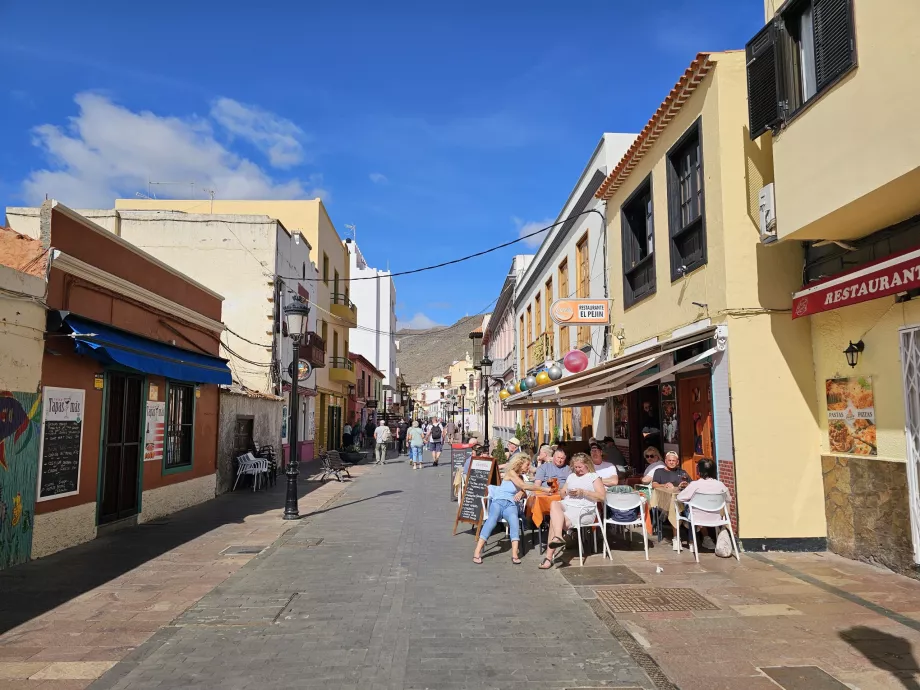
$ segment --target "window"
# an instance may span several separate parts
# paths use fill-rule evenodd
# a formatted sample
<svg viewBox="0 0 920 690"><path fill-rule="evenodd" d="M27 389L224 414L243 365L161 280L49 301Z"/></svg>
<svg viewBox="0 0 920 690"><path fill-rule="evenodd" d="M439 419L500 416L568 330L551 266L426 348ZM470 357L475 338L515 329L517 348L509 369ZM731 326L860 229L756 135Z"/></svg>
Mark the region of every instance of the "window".
<svg viewBox="0 0 920 690"><path fill-rule="evenodd" d="M339 349L338 351L339 343L339 337L337 332L333 330L333 359L337 359L339 355ZM336 365L338 364L336 361Z"/></svg>
<svg viewBox="0 0 920 690"><path fill-rule="evenodd" d="M851 0L788 0L774 18L746 46L750 135L752 139L782 124L832 85L856 65L855 35Z"/></svg>
<svg viewBox="0 0 920 690"><path fill-rule="evenodd" d="M621 226L623 261L624 291L624 306L628 308L645 297L654 293L656 289L656 278L654 248L654 230L651 175L631 194L621 208Z"/></svg>
<svg viewBox="0 0 920 690"><path fill-rule="evenodd" d="M166 446L164 457L164 466L166 470L192 466L192 456L195 396L194 395L194 386L168 382Z"/></svg>
<svg viewBox="0 0 920 690"><path fill-rule="evenodd" d="M577 296L580 298L590 298L590 261L588 243L588 234L586 233L579 241L576 246L577 264ZM576 347L580 348L590 344L590 326L579 326L577 330L577 342Z"/></svg>
<svg viewBox="0 0 920 690"><path fill-rule="evenodd" d="M328 340L327 341L328 334L328 329L327 322L323 319L321 326L321 336L324 346L324 350Z"/></svg>
<svg viewBox="0 0 920 690"><path fill-rule="evenodd" d="M306 278L306 273L305 262L303 262L302 265L302 280L305 280Z"/></svg>
<svg viewBox="0 0 920 690"><path fill-rule="evenodd" d="M560 299L570 298L568 276L568 262L566 258L559 264L558 271L558 293ZM559 350L560 354L564 354L568 352L571 346L571 343L568 326L560 325L559 331L560 335Z"/></svg>
<svg viewBox="0 0 920 690"><path fill-rule="evenodd" d="M327 254L323 253L322 275L323 281L328 287L329 279L329 260Z"/></svg>
<svg viewBox="0 0 920 690"><path fill-rule="evenodd" d="M339 274L337 270L334 272L333 295L333 303L339 303L340 298L339 297Z"/></svg>
<svg viewBox="0 0 920 690"><path fill-rule="evenodd" d="M523 314L520 316L519 333L519 369L518 374L522 374L525 370L525 318Z"/></svg>
<svg viewBox="0 0 920 690"><path fill-rule="evenodd" d="M671 280L674 281L707 262L707 253L705 229L704 181L701 142L701 120L698 119L682 136L668 154L667 161Z"/></svg>
<svg viewBox="0 0 920 690"><path fill-rule="evenodd" d="M539 338L543 331L542 324L542 303L540 294L538 292L535 296L534 306L535 328L535 337Z"/></svg>
<svg viewBox="0 0 920 690"><path fill-rule="evenodd" d="M545 320L547 332L552 332L553 329L552 324L553 323L552 318L551 309L553 301L553 287L552 278L545 283L544 295L545 293ZM548 345L545 358L550 359L555 358L551 341Z"/></svg>
<svg viewBox="0 0 920 690"><path fill-rule="evenodd" d="M526 343L532 343L533 341L532 318L532 309L529 305L526 310L527 322ZM528 344L528 350L527 365L528 369L532 365L531 358L530 345Z"/></svg>

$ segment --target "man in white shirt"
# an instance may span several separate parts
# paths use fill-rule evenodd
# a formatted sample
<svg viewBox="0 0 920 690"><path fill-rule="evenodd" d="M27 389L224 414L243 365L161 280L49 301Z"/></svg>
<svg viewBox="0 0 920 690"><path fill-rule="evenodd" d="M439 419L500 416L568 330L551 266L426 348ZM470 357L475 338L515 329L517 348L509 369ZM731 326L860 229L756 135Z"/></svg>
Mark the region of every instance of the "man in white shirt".
<svg viewBox="0 0 920 690"><path fill-rule="evenodd" d="M389 428L386 424L385 420L381 419L378 427L374 430L376 465L383 465L387 454L387 447L391 437L391 433Z"/></svg>

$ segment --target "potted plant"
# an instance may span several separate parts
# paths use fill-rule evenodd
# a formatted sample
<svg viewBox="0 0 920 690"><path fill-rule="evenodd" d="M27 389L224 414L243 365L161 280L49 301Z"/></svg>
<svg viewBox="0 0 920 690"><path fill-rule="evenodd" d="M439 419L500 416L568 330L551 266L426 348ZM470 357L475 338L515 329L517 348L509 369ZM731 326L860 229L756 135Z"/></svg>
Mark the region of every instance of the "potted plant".
<svg viewBox="0 0 920 690"><path fill-rule="evenodd" d="M493 450L492 456L502 465L506 460L506 454L505 449L503 443L501 439L497 439L494 451Z"/></svg>
<svg viewBox="0 0 920 690"><path fill-rule="evenodd" d="M366 457L365 454L358 445L351 445L350 447L344 448L340 451L340 456L343 462L354 464L361 462Z"/></svg>

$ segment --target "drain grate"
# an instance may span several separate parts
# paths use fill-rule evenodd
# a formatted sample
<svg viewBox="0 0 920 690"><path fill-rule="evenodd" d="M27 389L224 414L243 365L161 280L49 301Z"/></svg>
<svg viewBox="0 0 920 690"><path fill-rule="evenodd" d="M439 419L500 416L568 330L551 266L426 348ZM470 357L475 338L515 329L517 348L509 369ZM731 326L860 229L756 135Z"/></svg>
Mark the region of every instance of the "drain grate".
<svg viewBox="0 0 920 690"><path fill-rule="evenodd" d="M615 590L597 590L597 598L614 613L635 613L681 611L708 610L718 610L718 608L700 595L694 590L686 588L630 588Z"/></svg>
<svg viewBox="0 0 920 690"><path fill-rule="evenodd" d="M763 667L759 669L775 683L786 690L845 690L849 687L816 666L788 666L784 667Z"/></svg>
<svg viewBox="0 0 920 690"><path fill-rule="evenodd" d="M250 555L255 555L260 553L267 548L265 545L233 545L227 547L219 553L225 556Z"/></svg>

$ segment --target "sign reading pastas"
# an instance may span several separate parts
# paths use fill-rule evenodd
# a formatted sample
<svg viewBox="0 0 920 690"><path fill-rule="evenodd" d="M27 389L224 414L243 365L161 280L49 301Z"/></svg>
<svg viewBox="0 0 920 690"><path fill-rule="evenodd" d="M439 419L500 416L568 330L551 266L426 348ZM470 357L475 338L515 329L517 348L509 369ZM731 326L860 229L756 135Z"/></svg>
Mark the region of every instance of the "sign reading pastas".
<svg viewBox="0 0 920 690"><path fill-rule="evenodd" d="M874 396L871 377L855 377L826 380L826 395L828 422L829 445L831 453L844 453L871 456L877 456L874 404Z"/></svg>
<svg viewBox="0 0 920 690"><path fill-rule="evenodd" d="M145 443L144 456L144 461L161 461L163 457L166 403L148 401L146 407Z"/></svg>
<svg viewBox="0 0 920 690"><path fill-rule="evenodd" d="M561 325L584 324L609 324L609 300L603 299L598 300L586 299L560 299L553 303L550 312L554 322Z"/></svg>
<svg viewBox="0 0 920 690"><path fill-rule="evenodd" d="M38 501L74 495L78 493L79 484L85 392L81 389L44 387L41 445L39 459L38 484Z"/></svg>
<svg viewBox="0 0 920 690"><path fill-rule="evenodd" d="M489 456L480 456L472 458L466 477L464 492L459 505L454 528L455 533L458 522L467 522L477 526L477 531L483 520L482 509L482 498L487 496L489 483L493 483L497 485L499 482L497 465L495 459Z"/></svg>

